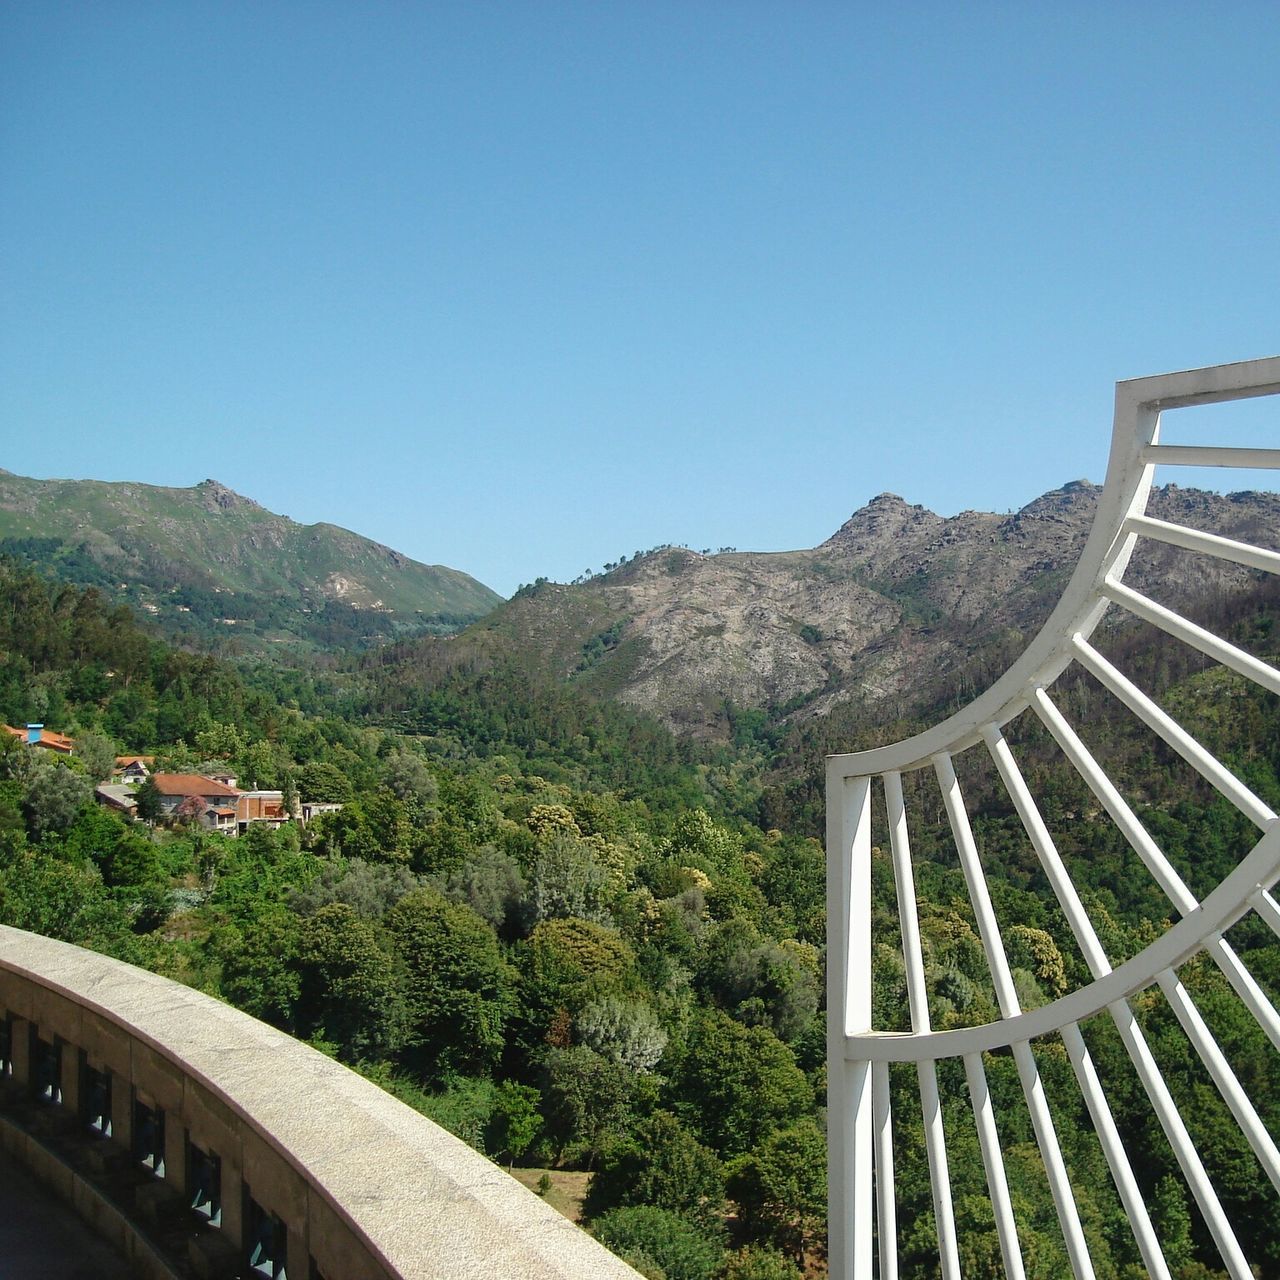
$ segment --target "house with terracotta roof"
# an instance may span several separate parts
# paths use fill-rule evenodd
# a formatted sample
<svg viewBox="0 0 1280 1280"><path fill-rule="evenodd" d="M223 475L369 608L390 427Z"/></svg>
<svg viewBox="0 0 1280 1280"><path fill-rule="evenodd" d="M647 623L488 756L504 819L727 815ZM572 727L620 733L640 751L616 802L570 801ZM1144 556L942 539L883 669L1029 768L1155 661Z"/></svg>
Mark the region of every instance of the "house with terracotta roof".
<svg viewBox="0 0 1280 1280"><path fill-rule="evenodd" d="M146 755L122 755L116 757L114 774L117 781L124 784L139 783L149 776L154 762L154 756Z"/></svg>
<svg viewBox="0 0 1280 1280"><path fill-rule="evenodd" d="M241 793L236 789L208 776L192 774L155 773L150 776L159 796L160 816L166 819L193 816L209 829L232 835L237 835L236 803Z"/></svg>
<svg viewBox="0 0 1280 1280"><path fill-rule="evenodd" d="M23 729L5 725L1 726L5 732L30 746L37 746L68 756L74 754L74 739L47 729L41 724L29 722Z"/></svg>

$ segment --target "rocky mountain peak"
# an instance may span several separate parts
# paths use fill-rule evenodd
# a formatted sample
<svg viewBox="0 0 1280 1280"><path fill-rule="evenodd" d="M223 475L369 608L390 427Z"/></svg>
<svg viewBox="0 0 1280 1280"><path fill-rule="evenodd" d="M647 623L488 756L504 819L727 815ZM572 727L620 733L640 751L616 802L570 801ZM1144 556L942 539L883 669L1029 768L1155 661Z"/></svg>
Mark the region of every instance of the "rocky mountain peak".
<svg viewBox="0 0 1280 1280"><path fill-rule="evenodd" d="M942 522L942 518L920 505L907 503L900 495L884 492L871 499L865 506L854 512L835 534L821 545L827 548L865 550L884 541L898 537L905 530L931 526Z"/></svg>
<svg viewBox="0 0 1280 1280"><path fill-rule="evenodd" d="M198 484L195 488L207 510L230 510L243 508L263 510L258 503L237 493L214 479L208 478Z"/></svg>

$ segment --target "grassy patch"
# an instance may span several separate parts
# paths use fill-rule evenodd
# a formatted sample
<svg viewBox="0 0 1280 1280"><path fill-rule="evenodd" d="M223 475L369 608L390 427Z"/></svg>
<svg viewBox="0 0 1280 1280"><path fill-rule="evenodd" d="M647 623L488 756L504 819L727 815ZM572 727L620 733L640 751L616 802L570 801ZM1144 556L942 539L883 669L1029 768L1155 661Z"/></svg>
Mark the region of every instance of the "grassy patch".
<svg viewBox="0 0 1280 1280"><path fill-rule="evenodd" d="M513 1168L510 1173L526 1187L536 1192L540 1181L545 1174L550 1180L550 1187L542 1197L549 1205L563 1216L576 1223L581 1221L582 1205L591 1176L590 1173L539 1168Z"/></svg>

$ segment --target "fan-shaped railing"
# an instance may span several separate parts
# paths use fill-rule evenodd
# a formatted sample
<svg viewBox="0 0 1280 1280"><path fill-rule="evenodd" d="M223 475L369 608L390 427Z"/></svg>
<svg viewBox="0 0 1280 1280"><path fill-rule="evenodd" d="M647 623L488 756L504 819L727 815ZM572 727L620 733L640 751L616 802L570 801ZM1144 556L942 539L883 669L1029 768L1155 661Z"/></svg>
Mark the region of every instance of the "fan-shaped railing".
<svg viewBox="0 0 1280 1280"><path fill-rule="evenodd" d="M1280 1049L1280 1015L1223 933L1251 911L1280 935L1280 906L1270 892L1280 873L1280 834L1271 808L1089 641L1105 612L1113 605L1272 693L1280 693L1280 670L1124 582L1135 547L1146 540L1269 574L1280 572L1278 552L1146 515L1156 466L1280 469L1280 450L1160 444L1161 416L1170 410L1280 393L1280 357L1118 383L1108 474L1081 561L1048 622L1013 666L970 706L923 733L884 748L829 757L827 764L830 1274L842 1280L896 1279L900 1231L895 1190L890 1064L915 1064L920 1110L909 1122L923 1131L936 1232L938 1272L947 1280L960 1277L963 1240L958 1240L937 1067L944 1059L961 1059L1003 1266L1012 1278L1026 1273L984 1053L1012 1056L1072 1272L1080 1279L1097 1274L1033 1047L1056 1042L1066 1053L1140 1256L1152 1277L1171 1276L1159 1237L1080 1024L1095 1015L1110 1017L1227 1273L1235 1280L1254 1275L1215 1185L1215 1171L1198 1150L1133 1008L1135 994L1158 987L1269 1181L1280 1191L1280 1151L1177 971L1199 951L1208 955L1275 1048ZM1200 901L1139 817L1140 803L1125 795L1065 715L1049 688L1073 665L1087 672L1131 713L1136 724L1185 761L1258 829L1257 841ZM1171 919L1140 952L1114 968L1006 735L1016 718L1030 714L1095 798L1097 809L1072 820L1113 824L1169 902ZM972 747L961 771L985 770L1018 817L1092 980L1050 1002L1024 1012L954 760ZM933 772L990 976L998 1016L982 1025L932 1030L903 778L919 769ZM888 832L910 1032L873 1030L872 933L873 826Z"/></svg>

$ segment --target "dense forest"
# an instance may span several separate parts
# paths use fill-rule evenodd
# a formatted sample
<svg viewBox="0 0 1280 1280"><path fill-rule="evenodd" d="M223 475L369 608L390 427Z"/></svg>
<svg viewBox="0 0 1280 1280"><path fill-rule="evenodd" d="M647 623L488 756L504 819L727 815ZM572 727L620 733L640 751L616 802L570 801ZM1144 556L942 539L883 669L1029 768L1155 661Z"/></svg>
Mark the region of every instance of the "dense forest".
<svg viewBox="0 0 1280 1280"><path fill-rule="evenodd" d="M239 664L166 646L94 591L50 581L11 560L0 564L0 721L44 723L78 740L69 760L8 740L0 746L0 921L99 949L215 994L353 1066L506 1166L541 1170L547 1195L560 1171L586 1172L584 1225L653 1280L780 1280L823 1271L825 1227L825 871L817 768L822 751L872 740L851 713L794 732L749 709L730 709L732 745L692 747L647 718L524 673L505 660L452 662L447 647L411 681L375 653L332 669ZM1214 884L1253 841L1241 818L1150 745L1087 677L1076 677L1059 694L1195 892ZM1280 743L1272 699L1133 628L1108 633L1104 642L1272 806L1280 808ZM154 754L158 770L230 769L246 784L343 805L309 824L223 837L193 824L132 823L93 803L93 789L121 751ZM1088 973L1006 798L966 783L966 795L1025 1008L1085 983ZM995 1017L995 994L935 787L907 779L933 1025L964 1026ZM1021 723L1011 737L1110 954L1117 962L1145 947L1170 911L1114 832L1071 844L1071 818L1091 805L1082 783L1058 769L1043 733ZM1273 1192L1157 989L1133 1001L1157 1058L1260 1274L1280 1274ZM1099 1019L1083 1028L1177 1280L1212 1280L1221 1265L1112 1025ZM1145 1274L1064 1052L1049 1044L1036 1052L1100 1279L1130 1280ZM986 1059L1029 1276L1056 1280L1070 1268L1011 1057ZM965 1277L1004 1274L960 1063L939 1064ZM1271 1131L1280 1133L1280 1079L1274 1051L1213 967L1195 960L1179 972ZM936 1274L936 1243L914 1073L893 1072L902 1275ZM891 868L878 831L874 864L876 1026L905 1029L907 1000ZM1261 587L1212 607L1218 628L1265 652L1280 600ZM1255 921L1244 921L1231 940L1269 992L1280 991L1280 945ZM978 652L965 680L986 681L1003 655Z"/></svg>

